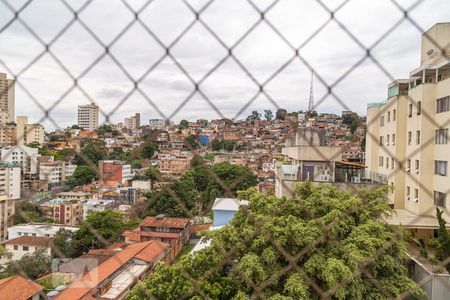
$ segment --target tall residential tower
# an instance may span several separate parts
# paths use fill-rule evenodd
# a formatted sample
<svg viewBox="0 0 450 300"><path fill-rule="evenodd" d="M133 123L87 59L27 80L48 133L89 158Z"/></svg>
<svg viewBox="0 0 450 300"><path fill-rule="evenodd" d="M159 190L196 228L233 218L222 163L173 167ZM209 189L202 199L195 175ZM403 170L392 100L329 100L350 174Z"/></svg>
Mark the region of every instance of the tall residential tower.
<svg viewBox="0 0 450 300"><path fill-rule="evenodd" d="M82 105L78 106L78 126L82 128L87 131L94 131L98 129L99 123L99 109L97 105L93 104L90 104L86 105Z"/></svg>

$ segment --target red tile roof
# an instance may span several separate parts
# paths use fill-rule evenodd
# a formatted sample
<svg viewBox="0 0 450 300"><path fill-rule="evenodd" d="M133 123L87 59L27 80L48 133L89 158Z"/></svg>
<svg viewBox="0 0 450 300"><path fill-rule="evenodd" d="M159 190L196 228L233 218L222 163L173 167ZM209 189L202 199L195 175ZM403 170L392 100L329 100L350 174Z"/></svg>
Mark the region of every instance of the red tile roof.
<svg viewBox="0 0 450 300"><path fill-rule="evenodd" d="M0 280L0 299L17 300L27 300L40 292L45 288L40 285L24 278L18 275L10 277Z"/></svg>
<svg viewBox="0 0 450 300"><path fill-rule="evenodd" d="M68 300L91 299L90 295L95 292L97 286L116 272L125 264L134 258L150 262L157 258L162 257L170 246L167 244L157 241L149 241L130 245L126 248L107 260L96 268L83 275L80 280L73 283L66 289L56 296L55 300Z"/></svg>
<svg viewBox="0 0 450 300"><path fill-rule="evenodd" d="M155 217L147 217L142 221L140 225L143 226L159 227L172 228L184 228L190 220L189 218L176 218L164 217L164 218L160 220Z"/></svg>
<svg viewBox="0 0 450 300"><path fill-rule="evenodd" d="M50 247L50 243L52 239L53 238L46 237L26 236L22 236L6 241L5 244L12 245L26 245L33 246L46 247Z"/></svg>

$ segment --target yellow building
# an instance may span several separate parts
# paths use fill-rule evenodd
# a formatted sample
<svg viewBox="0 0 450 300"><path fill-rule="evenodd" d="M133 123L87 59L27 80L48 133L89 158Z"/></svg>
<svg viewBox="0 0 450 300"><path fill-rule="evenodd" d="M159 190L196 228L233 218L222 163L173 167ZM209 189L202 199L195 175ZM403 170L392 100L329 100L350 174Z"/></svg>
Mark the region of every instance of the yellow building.
<svg viewBox="0 0 450 300"><path fill-rule="evenodd" d="M448 162L450 158L450 146L448 136L448 129L450 125L450 23L438 23L422 35L421 66L411 72L408 80L397 80L389 85L387 101L380 103L368 104L367 121L366 154L366 163L371 171L385 174L388 178L388 182L395 188L390 199L399 213L395 222L414 228L417 235L426 238L431 237L432 231L422 229L435 229L437 225L435 217L437 206L444 210L444 214L450 221L450 214L448 209L450 202L448 195L450 186L448 171Z"/></svg>

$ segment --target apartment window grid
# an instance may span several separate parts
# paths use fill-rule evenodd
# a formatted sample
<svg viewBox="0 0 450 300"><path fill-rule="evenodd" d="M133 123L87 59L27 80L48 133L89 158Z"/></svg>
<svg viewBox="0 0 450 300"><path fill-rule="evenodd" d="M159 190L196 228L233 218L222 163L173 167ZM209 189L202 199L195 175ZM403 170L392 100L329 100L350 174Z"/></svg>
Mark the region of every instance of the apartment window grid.
<svg viewBox="0 0 450 300"><path fill-rule="evenodd" d="M257 22L255 27L261 26L260 25L265 23L265 22L271 25L273 24L269 23L269 18L268 13L277 5L276 2L283 2L281 1L275 1L273 5L269 6L266 10L258 9L258 5L255 4L254 1L250 0L248 2L255 8L255 12L259 13L261 16L261 20ZM198 24L203 24L203 22L205 27L209 26L208 25L208 24L202 21L201 17L203 10L201 9L196 9L194 8L192 9L195 15L194 17L194 21ZM338 22L339 25L339 18L336 14L340 7L339 8L326 10L326 11L330 13L331 17L331 22ZM113 56L112 51L110 51L113 46L113 44L109 45L102 44L101 42L102 38L97 38L97 39L100 44L100 46L105 48L106 52L106 56ZM414 10L414 6L410 6L412 7L405 9L407 10L401 12L404 12L404 16L405 20L409 21L414 24L414 19L411 19L411 14L409 14L410 10ZM172 48L177 44L175 43L174 43L169 46L168 46L163 50L166 50L166 57L169 58L174 55L171 52ZM14 18L11 23L14 23L19 22L20 17L20 12L18 11L17 10ZM234 47L227 47L225 46L229 52L228 57L233 58L231 59L235 58L233 51ZM355 37L352 33L351 35L351 30L346 29L345 32L350 36L354 36L355 41L359 41L359 37L356 35ZM283 38L283 40L287 41L287 39L285 39L283 35L283 31L276 30L276 32L274 29L275 34ZM138 11L134 11L133 8L129 8L130 10L134 12L137 21L138 20L139 22L140 16L140 12ZM261 84L257 83L260 88L260 96L264 91L265 93L265 84ZM242 65L238 64L240 68L243 68L246 73L251 76L252 74L246 68L245 70L245 65ZM87 26L89 30L89 34L94 35L92 36L97 37L95 33L98 31L93 30ZM195 82L195 89L201 90L202 89L201 84L198 84L198 82ZM180 35L180 39L189 32L189 27ZM45 50L46 48L45 52L51 52L51 46L53 45L49 44L51 45L46 45ZM371 58L371 51L370 53L371 48L367 48L368 51L366 51L367 55L367 57ZM120 39L120 37L128 31L128 29L123 31L123 33L117 35L117 38ZM46 115L47 115L47 118L50 118L52 114L52 110L49 110ZM320 31L315 32L312 37L314 37L321 34ZM301 47L296 49L295 49L294 53L298 56L299 49L301 49ZM154 34L151 30L152 29L146 29L149 35ZM119 67L124 67L122 68L126 69L126 66L122 66L119 61L115 63L119 65ZM140 85L138 81L133 79L133 81L136 85L136 86ZM218 1L211 0L213 1L209 1L208 6L212 3ZM330 91L333 89L333 86L328 86L328 82L326 85L329 87ZM393 113L392 118L393 121L395 121L395 113ZM77 11L73 10L74 16L76 16L77 15ZM121 103L122 104L126 102L126 97L124 100L120 101ZM221 43L222 41L220 35L219 34L218 39ZM31 64L31 65L39 60L35 59ZM210 75L214 73L214 71L213 71L206 77L207 79ZM244 40L247 38L247 35L246 35L241 39ZM342 101L338 100L343 106L345 105ZM187 104L190 100L188 97L186 101ZM80 22L82 22L75 19L75 23ZM74 83L76 82L74 76L70 76L74 79ZM27 29L27 27L25 27L25 29L30 31L32 29ZM104 113L105 115L110 116L110 114ZM69 26L63 30L68 30ZM86 7L89 7L89 1ZM209 99L204 99L208 102L209 102ZM148 1L148 3L154 2L152 1ZM158 37L158 33L154 36ZM189 2L187 1L182 1L187 3ZM90 67L95 65L93 63ZM343 74L341 78L345 77ZM14 12L14 8L9 8L12 9ZM130 26L131 29L134 26ZM181 107L177 110L179 110L183 107ZM374 281L377 281L375 277ZM389 31L393 30L394 29L390 29ZM206 7L206 5L204 9L208 8ZM351 2L353 1L349 1L347 2ZM1 30L0 34L2 34ZM2 63L0 60L0 64ZM190 73L188 72L186 71L186 73ZM269 100L273 100L271 99L269 98ZM418 195L418 191L417 189L417 193ZM273 28L276 29L276 27ZM158 1L153 1L156 2ZM16 72L19 73L21 72ZM321 74L316 74L319 75ZM338 82L340 81L339 79ZM195 278L194 281L195 283Z"/></svg>
<svg viewBox="0 0 450 300"><path fill-rule="evenodd" d="M408 107L408 117L411 118L413 114L413 105L411 102Z"/></svg>
<svg viewBox="0 0 450 300"><path fill-rule="evenodd" d="M416 143L418 146L421 142L421 134L420 130L417 130L416 133Z"/></svg>
<svg viewBox="0 0 450 300"><path fill-rule="evenodd" d="M422 111L422 107L421 103L423 102L419 101L417 103L417 115L420 116Z"/></svg>
<svg viewBox="0 0 450 300"><path fill-rule="evenodd" d="M396 109L393 109L393 115L392 113L393 122L397 121L396 120Z"/></svg>

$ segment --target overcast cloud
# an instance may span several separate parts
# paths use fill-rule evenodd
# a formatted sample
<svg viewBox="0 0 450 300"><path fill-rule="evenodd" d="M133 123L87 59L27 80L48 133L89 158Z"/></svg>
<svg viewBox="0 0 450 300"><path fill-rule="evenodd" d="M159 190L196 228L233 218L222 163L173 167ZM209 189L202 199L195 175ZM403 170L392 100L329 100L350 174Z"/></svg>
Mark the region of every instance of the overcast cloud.
<svg viewBox="0 0 450 300"><path fill-rule="evenodd" d="M0 0L0 38L0 72L5 72L12 76L19 74L18 81L46 110L65 94L65 98L53 108L50 115L58 126L62 128L76 123L77 105L95 101L100 106L104 116L112 112L111 121L118 122L128 116L140 111L144 125L151 118L162 118L159 112L175 121L182 119L237 117L243 118L253 110L277 109L266 96L260 95L239 115L240 110L258 91L258 87L231 57L199 85L201 90L219 110L219 114L198 92L183 107L182 102L195 90L193 84L171 58L166 58L150 73L143 78L147 70L163 56L166 50L137 22L109 50L114 57L105 56L77 82L82 90L76 88L66 93L74 82L66 71L78 78L105 50L80 23L75 22L50 46L50 50L64 66L65 70L47 53L25 71L22 70L45 49L18 21L6 26L13 16L7 4L17 9L26 1ZM316 109L322 112L339 112L345 108L331 96L327 96L326 84L331 85L348 71L352 71L333 88L333 92L352 110L364 115L368 102L385 100L390 78L405 78L419 63L421 32L404 19L392 32L372 50L372 54L388 72L388 76L369 58L352 70L352 66L365 56L366 52L344 32L336 22L332 21L300 50L300 55L319 75L315 78L314 95L316 102L323 100ZM233 53L258 82L263 83L293 56L294 52L264 21L233 49ZM403 19L403 13L389 0L349 0L336 14L336 18L356 36L364 46L369 47L395 24ZM331 16L314 0L280 0L265 17L283 34L288 42L295 47L302 45ZM201 79L228 54L224 47L198 22L171 48L171 53L195 82ZM246 0L216 0L203 11L201 18L221 39L229 48L261 17ZM140 18L154 33L165 46L171 45L176 37L188 26L195 16L181 0L154 0L140 13ZM278 105L291 111L306 110L309 96L310 72L305 64L297 58L277 76L267 83L265 90ZM120 0L93 0L79 16L102 43L109 44L135 17ZM73 18L73 14L58 0L35 0L19 15L46 44L52 41L58 32ZM436 23L450 21L450 0L422 0L408 14L424 31ZM16 88L16 115L29 115L32 122L44 118L44 112L19 84ZM344 0L321 0L332 10L340 6ZM147 0L126 1L134 9L139 10ZM188 1L194 9L200 9L207 1ZM274 1L253 0L263 10ZM141 92L133 91L134 85L128 76L140 81ZM85 1L71 0L69 4L75 9L80 8ZM406 9L417 1L397 0ZM44 124L48 130L54 129L55 125L47 120ZM114 61L120 62L127 75ZM118 107L125 96L127 100Z"/></svg>

